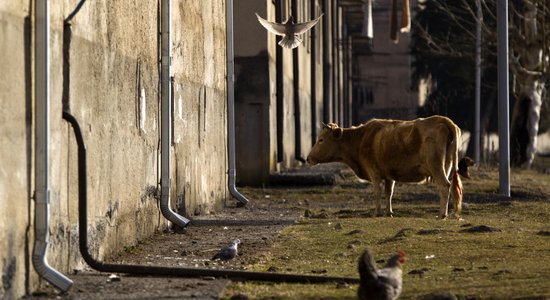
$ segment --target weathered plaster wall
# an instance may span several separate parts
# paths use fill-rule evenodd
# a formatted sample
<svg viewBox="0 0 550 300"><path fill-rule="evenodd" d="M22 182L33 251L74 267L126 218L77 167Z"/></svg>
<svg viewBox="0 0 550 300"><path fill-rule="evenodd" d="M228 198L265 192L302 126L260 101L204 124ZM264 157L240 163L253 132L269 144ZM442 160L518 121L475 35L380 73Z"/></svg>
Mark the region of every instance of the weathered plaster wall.
<svg viewBox="0 0 550 300"><path fill-rule="evenodd" d="M52 49L56 54L54 61L58 63L68 56L68 64L53 68L58 82L54 87L58 94L51 99L57 106L52 120L61 143L69 154L63 154L56 166L64 174L52 182L65 182L62 198L68 210L69 224L61 215L58 220L53 220L66 227L60 233L59 247L65 247L67 238L63 239L63 235L75 235L77 218L76 145L68 124L60 119L62 99L65 105L80 123L87 146L88 162L88 197L90 245L93 254L100 259L152 233L156 229L167 224L159 218L154 195L158 178L158 140L160 136L157 49L157 1L145 1L138 4L131 1L91 1L86 3L71 22L70 31L66 26L61 36L61 45ZM73 7L64 7L63 14L51 19L59 23L71 13ZM78 259L76 245L72 245L68 255L74 262ZM63 150L52 149L52 153L58 153Z"/></svg>
<svg viewBox="0 0 550 300"><path fill-rule="evenodd" d="M189 214L206 213L221 205L227 196L227 130L226 117L227 113L226 92L226 52L225 1L207 0L202 1L181 0L173 2L173 75L175 79L174 149L172 158L176 167L173 177L173 199L180 201L178 212ZM180 204L183 199L186 206Z"/></svg>
<svg viewBox="0 0 550 300"><path fill-rule="evenodd" d="M0 282L0 299L6 299L15 298L24 293L29 260L26 254L30 251L27 246L26 240L33 237L27 226L32 217L29 213L32 184L30 180L32 155L31 150L31 113L32 106L29 86L27 80L30 72L26 58L28 54L25 50L30 37L27 33L29 29L29 5L27 1L1 1L0 6L0 179L0 212L3 216L0 220L0 273L2 274Z"/></svg>
<svg viewBox="0 0 550 300"><path fill-rule="evenodd" d="M103 0L87 2L66 27L64 21L79 1L50 1L51 129L50 140L50 246L48 250L48 262L64 274L83 267L78 250L77 149L72 129L62 118L63 109L68 110L79 120L87 146L88 164L88 228L91 252L98 259L102 260L169 224L160 214L157 207L160 177L160 123L159 56L160 52L159 19L160 1ZM227 197L227 185L225 25L225 1L172 1L174 108L172 163L172 202L184 214L206 213L221 206ZM34 1L1 1L0 6L0 158L0 211L11 218L0 218L0 267L2 274L0 285L0 299L17 298L37 287L40 282L30 261L34 237L32 195L34 191L33 156L34 116L32 91L34 48L30 41L34 31Z"/></svg>

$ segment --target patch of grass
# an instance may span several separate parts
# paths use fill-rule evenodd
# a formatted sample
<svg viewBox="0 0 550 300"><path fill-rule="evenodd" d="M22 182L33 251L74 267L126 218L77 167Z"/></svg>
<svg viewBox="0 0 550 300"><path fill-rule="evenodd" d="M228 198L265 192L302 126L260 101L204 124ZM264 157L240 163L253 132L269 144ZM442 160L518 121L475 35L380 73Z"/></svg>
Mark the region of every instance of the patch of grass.
<svg viewBox="0 0 550 300"><path fill-rule="evenodd" d="M431 193L435 194L433 185L397 185L394 205L395 218L380 218L372 217L373 201L357 195L358 188L323 188L325 193L306 193L301 190L261 190L273 197L283 197L288 201L302 201L307 197L313 211L315 204L329 212L329 219L302 218L299 223L284 230L268 252L261 255L256 264L249 266L248 270L261 271L274 269L284 273L315 274L320 273L332 276L358 277L357 260L362 251L367 247L374 253L376 260L386 260L398 250L406 251L407 261L404 267L404 285L402 299L414 299L419 296L433 292L450 292L463 298L487 298L550 297L550 236L538 233L550 231L550 177L536 172L515 170L512 174L512 195L510 199L497 194L498 184L498 174L493 170L479 168L473 180L464 182L465 192L464 201L468 204L463 213L464 221L436 219L439 203L436 197L427 197ZM313 285L287 284L271 284L248 282L232 284L226 292L226 296L243 293L254 299L308 299L331 298L336 299L355 298L357 286L337 288L335 284ZM463 230L478 225L485 225L501 230L494 232L469 233ZM351 198L351 208L344 208Z"/></svg>

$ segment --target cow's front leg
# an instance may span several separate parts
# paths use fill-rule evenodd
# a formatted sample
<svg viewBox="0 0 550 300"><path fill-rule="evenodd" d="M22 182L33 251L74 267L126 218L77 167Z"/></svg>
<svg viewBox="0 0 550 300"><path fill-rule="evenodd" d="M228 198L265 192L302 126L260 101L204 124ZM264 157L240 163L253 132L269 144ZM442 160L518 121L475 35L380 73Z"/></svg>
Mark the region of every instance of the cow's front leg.
<svg viewBox="0 0 550 300"><path fill-rule="evenodd" d="M393 215L392 204L391 202L393 194L394 189L395 181L387 179L385 181L385 189L386 207L385 214L388 216L392 217Z"/></svg>
<svg viewBox="0 0 550 300"><path fill-rule="evenodd" d="M375 212L376 216L382 216L381 207L381 203L380 199L381 197L381 182L373 182L374 196L376 203L376 208Z"/></svg>

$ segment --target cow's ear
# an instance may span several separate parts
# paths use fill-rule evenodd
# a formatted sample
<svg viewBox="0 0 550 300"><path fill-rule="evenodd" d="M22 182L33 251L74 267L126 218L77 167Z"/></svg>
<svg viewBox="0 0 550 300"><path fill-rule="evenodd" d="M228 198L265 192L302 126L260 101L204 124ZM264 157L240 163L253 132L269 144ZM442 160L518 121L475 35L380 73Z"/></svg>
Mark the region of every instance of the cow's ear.
<svg viewBox="0 0 550 300"><path fill-rule="evenodd" d="M335 139L340 139L342 137L343 133L343 129L339 127L332 129L332 134Z"/></svg>

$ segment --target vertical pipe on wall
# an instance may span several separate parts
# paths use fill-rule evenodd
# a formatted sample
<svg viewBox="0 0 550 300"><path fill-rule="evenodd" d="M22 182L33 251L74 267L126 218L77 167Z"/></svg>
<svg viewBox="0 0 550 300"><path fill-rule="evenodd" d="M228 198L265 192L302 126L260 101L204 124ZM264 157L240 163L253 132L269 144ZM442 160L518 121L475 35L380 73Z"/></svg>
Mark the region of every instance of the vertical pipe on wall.
<svg viewBox="0 0 550 300"><path fill-rule="evenodd" d="M300 91L299 72L299 49L300 45L292 50L293 58L293 93L294 115L294 121L295 143L295 159L305 164L305 160L303 157L301 152L302 148L301 123ZM297 0L292 0L291 4L292 6L291 10L291 14L298 22L297 17Z"/></svg>
<svg viewBox="0 0 550 300"><path fill-rule="evenodd" d="M48 265L46 257L49 239L49 203L50 199L49 186L49 143L50 125L49 106L50 102L49 89L50 88L49 55L50 51L49 46L49 0L41 0L36 1L35 12L35 35L36 39L35 52L35 93L36 97L35 108L35 218L35 239L32 260L34 267L38 274L59 289L66 292L71 286L73 282L67 277Z"/></svg>
<svg viewBox="0 0 550 300"><path fill-rule="evenodd" d="M339 67L339 62L337 59L338 46L337 21L338 9L336 3L337 0L331 0L331 32L332 42L331 46L332 54L332 101L332 117L334 122L339 123L339 113L338 109L339 107L338 90L339 88L337 78L338 78L337 74Z"/></svg>
<svg viewBox="0 0 550 300"><path fill-rule="evenodd" d="M311 30L311 44L310 65L310 93L311 97L310 102L311 126L311 145L315 144L317 137L317 115L316 82L316 57L317 53L316 44L316 34L317 30L315 25ZM316 15L316 4L317 0L310 0L310 18L311 20L315 19Z"/></svg>
<svg viewBox="0 0 550 300"><path fill-rule="evenodd" d="M284 158L283 131L284 129L284 109L283 71L283 48L275 45L275 88L277 123L277 162L282 162ZM279 23L283 22L283 0L275 0L275 22ZM275 43L278 45L282 38L280 36L276 36Z"/></svg>
<svg viewBox="0 0 550 300"><path fill-rule="evenodd" d="M277 162L282 162L284 158L283 132L284 128L283 124L284 120L284 102L283 75L283 48L276 45L276 59L276 106L277 148ZM283 9L282 0L276 0L275 5L275 19L277 23L281 23L283 18ZM276 36L276 44L278 44L282 38L280 36Z"/></svg>
<svg viewBox="0 0 550 300"><path fill-rule="evenodd" d="M508 52L508 0L499 0L497 8L497 43L498 83L498 124L499 136L499 190L501 194L510 197L510 165L509 126L509 95Z"/></svg>
<svg viewBox="0 0 550 300"><path fill-rule="evenodd" d="M343 68L343 75L342 73L343 81L343 123L345 127L350 127L350 113L349 90L349 79L348 75L349 65L349 40L348 38L346 21L347 15L347 8L343 6L342 27L342 46Z"/></svg>
<svg viewBox="0 0 550 300"><path fill-rule="evenodd" d="M248 203L249 200L236 190L236 166L235 131L235 114L234 101L235 103L234 88L235 79L234 70L234 50L233 17L233 0L227 0L226 5L226 64L227 95L227 110L228 144L228 188L232 196L236 198L240 203L244 204Z"/></svg>
<svg viewBox="0 0 550 300"><path fill-rule="evenodd" d="M338 124L343 124L343 109L342 86L342 70L341 72L342 64L341 54L342 48L341 23L341 9L339 4L339 0L335 0L335 7L334 5L335 12L335 22L334 26L335 36L335 69L335 86L336 112L337 116Z"/></svg>
<svg viewBox="0 0 550 300"><path fill-rule="evenodd" d="M331 73L329 50L329 31L330 29L329 24L331 17L332 12L330 10L329 4L329 0L323 0L323 9L325 16L322 21L322 27L323 35L322 39L323 57L323 122L328 124L331 120L330 115L330 71Z"/></svg>
<svg viewBox="0 0 550 300"><path fill-rule="evenodd" d="M171 141L172 140L171 129L172 109L170 68L171 64L171 35L170 31L171 19L171 0L162 0L161 7L161 39L161 108L161 194L160 209L164 217L173 223L181 227L187 226L189 220L180 215L175 213L170 207L171 171L170 159Z"/></svg>

